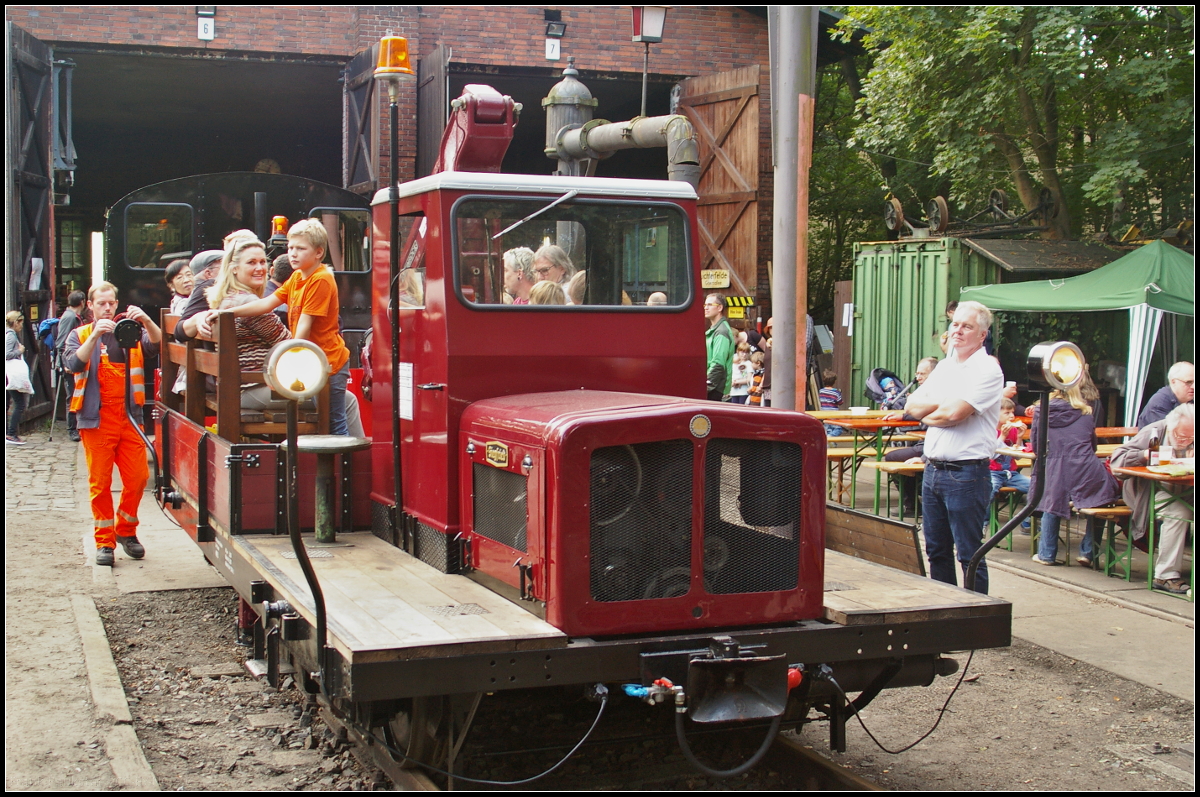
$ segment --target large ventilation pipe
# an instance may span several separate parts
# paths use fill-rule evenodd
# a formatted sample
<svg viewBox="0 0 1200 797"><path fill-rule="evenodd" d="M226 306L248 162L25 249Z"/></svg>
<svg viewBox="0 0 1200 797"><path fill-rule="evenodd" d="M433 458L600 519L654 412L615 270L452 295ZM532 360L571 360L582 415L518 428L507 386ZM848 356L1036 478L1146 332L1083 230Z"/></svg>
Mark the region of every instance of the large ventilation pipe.
<svg viewBox="0 0 1200 797"><path fill-rule="evenodd" d="M545 154L560 163L558 173L566 175L593 174L598 161L624 149L666 147L668 158L668 179L687 182L696 188L699 178L699 151L694 128L688 119L681 115L639 117L629 121L619 122L591 118L596 101L578 78L572 60L563 74L563 80L554 86L542 103L547 110L547 131Z"/></svg>

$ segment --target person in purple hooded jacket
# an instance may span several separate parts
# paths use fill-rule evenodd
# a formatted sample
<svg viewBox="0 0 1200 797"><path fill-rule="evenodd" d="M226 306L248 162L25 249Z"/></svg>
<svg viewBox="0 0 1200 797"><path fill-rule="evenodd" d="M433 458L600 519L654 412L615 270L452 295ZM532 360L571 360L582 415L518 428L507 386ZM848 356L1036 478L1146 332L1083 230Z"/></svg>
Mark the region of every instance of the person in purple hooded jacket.
<svg viewBox="0 0 1200 797"><path fill-rule="evenodd" d="M1055 391L1050 395L1045 474L1045 490L1036 509L1043 513L1037 552L1032 555L1033 561L1045 565L1055 565L1061 519L1070 518L1071 504L1078 508L1091 508L1112 503L1121 497L1119 484L1096 455L1095 419L1099 411L1098 393L1086 371L1081 383L1065 392ZM1091 566L1093 542L1089 527L1080 544L1078 562L1086 566ZM1035 451L1039 441L1039 424L1037 414L1042 408L1035 405L1032 440ZM1030 488L1031 496L1038 486L1036 469Z"/></svg>

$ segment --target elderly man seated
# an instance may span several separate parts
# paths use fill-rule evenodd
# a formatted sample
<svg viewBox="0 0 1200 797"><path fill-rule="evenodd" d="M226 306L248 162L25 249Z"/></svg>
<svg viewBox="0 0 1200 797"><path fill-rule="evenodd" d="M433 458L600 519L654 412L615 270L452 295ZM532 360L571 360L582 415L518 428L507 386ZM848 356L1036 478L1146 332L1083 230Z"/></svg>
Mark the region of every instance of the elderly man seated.
<svg viewBox="0 0 1200 797"><path fill-rule="evenodd" d="M1156 513L1163 520L1153 580L1154 588L1177 594L1186 594L1190 585L1182 579L1182 567L1188 529L1193 516L1194 491L1191 486L1159 485L1156 495ZM1142 428L1137 435L1113 453L1110 461L1114 467L1138 467L1148 465L1151 451L1161 446L1170 446L1177 457L1194 457L1194 404L1180 404L1163 419ZM1137 477L1125 479L1123 486L1124 501L1133 509L1132 539L1141 539L1146 533L1149 511L1150 482ZM1176 495L1188 502L1177 501L1168 503Z"/></svg>
<svg viewBox="0 0 1200 797"><path fill-rule="evenodd" d="M1192 363L1182 361L1173 364L1168 373L1168 384L1155 393L1137 418L1137 424L1139 428L1164 419L1171 410L1180 405L1194 401L1194 367Z"/></svg>

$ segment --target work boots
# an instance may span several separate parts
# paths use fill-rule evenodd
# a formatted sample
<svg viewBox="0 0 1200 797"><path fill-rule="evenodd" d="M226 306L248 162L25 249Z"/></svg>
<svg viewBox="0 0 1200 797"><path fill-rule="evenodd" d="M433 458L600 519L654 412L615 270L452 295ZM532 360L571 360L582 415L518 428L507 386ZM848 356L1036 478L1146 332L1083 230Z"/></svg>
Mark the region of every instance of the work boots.
<svg viewBox="0 0 1200 797"><path fill-rule="evenodd" d="M145 554L144 546L140 543L135 535L126 537L118 536L117 540L126 555L132 559L142 559Z"/></svg>
<svg viewBox="0 0 1200 797"><path fill-rule="evenodd" d="M110 547L98 547L96 553L96 565L112 567L114 564L114 549Z"/></svg>

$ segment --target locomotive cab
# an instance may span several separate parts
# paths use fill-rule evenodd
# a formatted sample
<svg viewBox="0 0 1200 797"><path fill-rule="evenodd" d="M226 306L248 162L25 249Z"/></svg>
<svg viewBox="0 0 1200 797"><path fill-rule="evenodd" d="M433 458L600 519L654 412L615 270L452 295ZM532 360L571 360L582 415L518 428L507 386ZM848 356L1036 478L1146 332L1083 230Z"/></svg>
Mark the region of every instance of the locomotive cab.
<svg viewBox="0 0 1200 797"><path fill-rule="evenodd" d="M698 232L693 188L678 182L444 172L399 186L398 307L377 301L374 321L373 484L375 532L443 570L475 576L571 634L602 635L812 619L821 613L823 435L819 424L804 415L705 402L705 328L697 269ZM542 276L560 279L566 304L526 304L505 294L505 253L523 247L534 251L556 245L569 258L569 268L540 266ZM390 193L385 189L373 202L376 242L389 239ZM389 253L377 245L373 270L375 297L389 296ZM396 524L393 459L401 456L403 512ZM390 432L393 406L400 415L400 445L394 447ZM391 355L391 323L399 324L399 350ZM391 397L391 368L397 368L399 395ZM666 305L650 304L654 293L666 294Z"/></svg>

